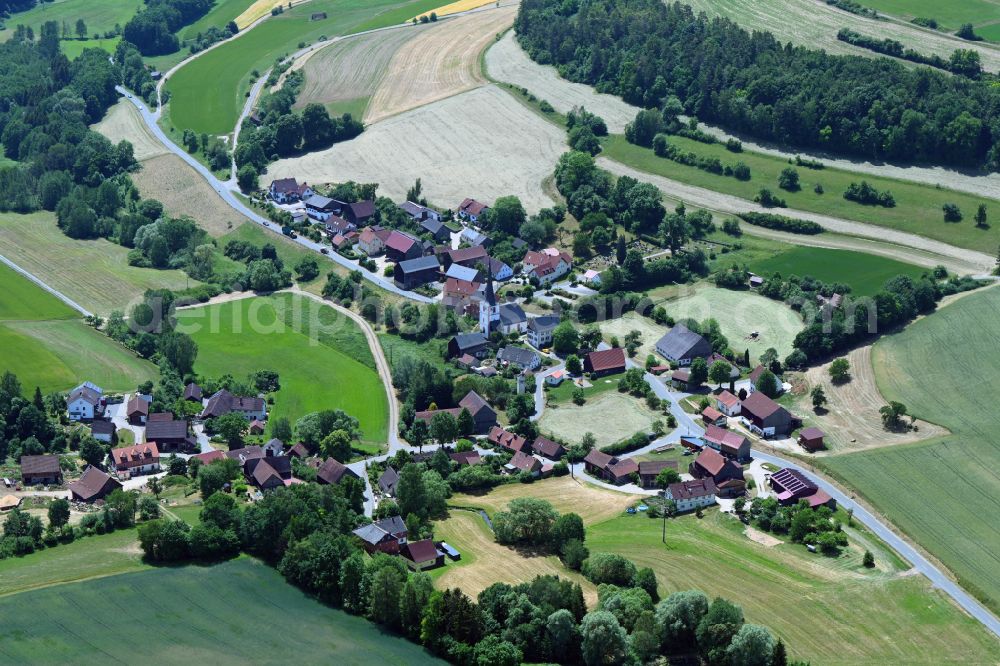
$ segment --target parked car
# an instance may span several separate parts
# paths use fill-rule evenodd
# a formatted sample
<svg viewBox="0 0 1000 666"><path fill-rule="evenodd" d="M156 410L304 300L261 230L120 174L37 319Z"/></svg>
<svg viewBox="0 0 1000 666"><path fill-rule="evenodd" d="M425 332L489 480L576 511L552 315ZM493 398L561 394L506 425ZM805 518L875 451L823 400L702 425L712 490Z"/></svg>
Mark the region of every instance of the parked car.
<svg viewBox="0 0 1000 666"><path fill-rule="evenodd" d="M320 251L323 254L329 254L329 250L326 248L321 248Z"/></svg>

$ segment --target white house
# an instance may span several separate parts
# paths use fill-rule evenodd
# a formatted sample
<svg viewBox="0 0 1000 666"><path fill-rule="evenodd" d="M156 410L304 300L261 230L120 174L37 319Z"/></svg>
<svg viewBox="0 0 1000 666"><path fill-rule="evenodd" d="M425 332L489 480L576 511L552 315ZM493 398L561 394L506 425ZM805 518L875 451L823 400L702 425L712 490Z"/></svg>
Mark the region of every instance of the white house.
<svg viewBox="0 0 1000 666"><path fill-rule="evenodd" d="M689 511L714 504L716 496L716 485L711 477L670 484L664 492L664 498L675 502L678 512Z"/></svg>
<svg viewBox="0 0 1000 666"><path fill-rule="evenodd" d="M487 260L488 268L494 280L503 281L510 279L514 275L513 270L508 264L492 257L488 257Z"/></svg>
<svg viewBox="0 0 1000 666"><path fill-rule="evenodd" d="M284 443L279 439L273 438L261 447L267 457L284 455Z"/></svg>
<svg viewBox="0 0 1000 666"><path fill-rule="evenodd" d="M470 221L474 223L478 221L489 209L487 205L470 198L465 198L459 206L457 211L458 215L461 219Z"/></svg>
<svg viewBox="0 0 1000 666"><path fill-rule="evenodd" d="M717 409L727 416L733 417L740 416L742 409L742 405L738 396L724 389L716 398L716 403Z"/></svg>
<svg viewBox="0 0 1000 666"><path fill-rule="evenodd" d="M269 187L269 196L276 202L282 204L298 201L311 197L315 192L305 183L299 184L295 178L285 178L273 180Z"/></svg>
<svg viewBox="0 0 1000 666"><path fill-rule="evenodd" d="M112 449L111 456L115 469L120 472L128 472L133 475L154 473L160 471L160 455L156 443L152 442Z"/></svg>
<svg viewBox="0 0 1000 666"><path fill-rule="evenodd" d="M543 316L533 317L527 322L526 329L527 337L529 344L536 348L541 349L551 344L553 331L560 322L560 317L552 315L541 315Z"/></svg>
<svg viewBox="0 0 1000 666"><path fill-rule="evenodd" d="M90 421L103 412L102 402L103 392L101 388L90 382L85 382L72 390L67 399L67 408L68 416L71 421Z"/></svg>
<svg viewBox="0 0 1000 666"><path fill-rule="evenodd" d="M586 271L583 275L582 279L584 283L593 287L599 287L601 284L601 276L599 272L595 270L591 269Z"/></svg>
<svg viewBox="0 0 1000 666"><path fill-rule="evenodd" d="M497 354L496 360L500 363L505 363L523 370L536 370L541 364L541 359L536 351L514 347L503 347Z"/></svg>
<svg viewBox="0 0 1000 666"><path fill-rule="evenodd" d="M545 383L551 386L556 386L560 385L565 378L566 374L564 370L556 370L545 376Z"/></svg>
<svg viewBox="0 0 1000 666"><path fill-rule="evenodd" d="M369 257L376 256L384 252L385 246L383 241L375 231L371 227L367 227L361 231L358 240L358 248Z"/></svg>
<svg viewBox="0 0 1000 666"><path fill-rule="evenodd" d="M525 276L536 278L541 284L549 284L569 273L572 267L572 257L566 253L553 248L548 248L540 252L530 251L526 253L522 262L522 271Z"/></svg>
<svg viewBox="0 0 1000 666"><path fill-rule="evenodd" d="M509 335L513 333L525 333L527 329L527 317L523 309L518 305L514 303L505 303L499 307L499 324L498 329L505 335Z"/></svg>

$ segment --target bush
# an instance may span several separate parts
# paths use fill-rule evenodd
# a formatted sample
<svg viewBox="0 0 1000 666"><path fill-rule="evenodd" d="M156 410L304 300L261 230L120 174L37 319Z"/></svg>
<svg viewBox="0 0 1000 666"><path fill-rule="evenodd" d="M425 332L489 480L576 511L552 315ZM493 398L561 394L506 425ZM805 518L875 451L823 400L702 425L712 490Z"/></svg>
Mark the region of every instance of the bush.
<svg viewBox="0 0 1000 666"><path fill-rule="evenodd" d="M636 567L631 561L621 555L613 553L594 553L582 563L581 570L586 578L596 585L604 583L625 587L630 587L635 579Z"/></svg>
<svg viewBox="0 0 1000 666"><path fill-rule="evenodd" d="M748 212L737 215L747 223L766 228L808 235L815 235L823 232L824 228L817 223L811 221L798 219L769 213L762 213Z"/></svg>

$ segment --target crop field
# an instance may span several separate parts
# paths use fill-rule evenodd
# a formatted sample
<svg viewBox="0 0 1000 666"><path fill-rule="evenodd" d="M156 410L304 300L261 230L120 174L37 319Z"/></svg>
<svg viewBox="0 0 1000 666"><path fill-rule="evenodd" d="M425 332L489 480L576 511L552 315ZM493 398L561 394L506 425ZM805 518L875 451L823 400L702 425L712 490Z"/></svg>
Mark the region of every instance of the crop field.
<svg viewBox="0 0 1000 666"><path fill-rule="evenodd" d="M547 406L539 422L540 429L545 432L557 433L571 443L579 443L587 432L594 434L597 447L602 447L622 440L641 430L647 431L651 428L653 421L662 416L647 407L644 400L609 389L579 406L571 402ZM596 382L605 381L597 378Z"/></svg>
<svg viewBox="0 0 1000 666"><path fill-rule="evenodd" d="M110 108L103 119L99 122L91 126L93 130L103 135L113 143L117 143L124 139L132 144L136 160L142 162L150 158L169 153L163 145L149 130L135 106L123 98Z"/></svg>
<svg viewBox="0 0 1000 666"><path fill-rule="evenodd" d="M0 214L0 253L93 312L105 315L116 309L124 309L139 298L146 289L157 288L181 289L199 284L178 270L159 270L130 266L127 261L128 249L104 239L76 240L65 236L57 227L54 214L49 212L40 212L25 215L10 213Z"/></svg>
<svg viewBox="0 0 1000 666"><path fill-rule="evenodd" d="M142 161L141 169L130 176L143 197L156 199L164 204L165 211L172 216L189 216L212 237L218 237L229 233L243 224L249 224L246 218L232 208L219 196L202 176L180 158L172 154L163 154Z"/></svg>
<svg viewBox="0 0 1000 666"><path fill-rule="evenodd" d="M275 162L269 167L267 179L294 177L313 183L355 181L380 183L379 194L401 200L417 178L422 180L424 196L433 204L452 209L472 192L480 201L491 202L502 195L518 195L529 214L555 204L542 182L551 175L560 154L566 150L564 132L543 120L495 86L487 85L390 118L370 127L356 139L334 145L329 149Z"/></svg>
<svg viewBox="0 0 1000 666"><path fill-rule="evenodd" d="M769 275L776 272L786 277L791 275L810 276L828 283L845 283L852 288L851 295L856 297L873 295L881 290L886 280L899 275L905 275L915 279L926 273L923 268L891 259L860 252L801 247L792 247L769 258L750 264L750 270L761 275Z"/></svg>
<svg viewBox="0 0 1000 666"><path fill-rule="evenodd" d="M499 581L514 584L529 582L539 575L554 575L580 583L588 606L595 606L597 599L597 588L579 574L567 570L555 555L537 554L518 551L496 543L493 534L478 513L453 509L446 520L434 522L434 539L445 541L461 553L462 559L456 562L447 561L446 566L434 571L436 588L443 589L458 587L473 598L490 585Z"/></svg>
<svg viewBox="0 0 1000 666"><path fill-rule="evenodd" d="M679 298L661 303L671 317L677 320L688 318L701 322L709 318L717 319L722 332L728 339L731 348L738 354L749 347L751 358L755 358L772 346L779 352L779 358L783 358L792 351L792 342L795 336L804 326L798 315L785 304L750 292L729 290L713 287L699 287L684 291ZM757 339L753 341L746 339L754 331L758 331Z"/></svg>
<svg viewBox="0 0 1000 666"><path fill-rule="evenodd" d="M178 312L179 328L192 335L199 347L196 372L215 377L228 373L240 378L261 368L279 372L281 388L276 394L270 418L285 416L293 421L307 413L327 409L342 409L359 420L363 441L382 444L387 436L388 406L380 378L374 369L374 360L361 332L353 322L331 309L299 296L280 294L275 296L246 299Z"/></svg>
<svg viewBox="0 0 1000 666"><path fill-rule="evenodd" d="M231 133L244 103L253 70L263 73L271 66L276 58L293 53L300 43L311 43L322 37L327 38L401 23L415 13L432 7L438 0L312 0L299 4L279 15L268 19L242 37L217 48L194 60L172 75L166 85L172 96L163 123L167 128L186 129L218 135ZM328 19L311 21L311 14L326 11ZM270 12L271 1L264 12Z"/></svg>
<svg viewBox="0 0 1000 666"><path fill-rule="evenodd" d="M438 17L442 17L457 13L473 10L499 1L500 0L459 0L436 8L432 11ZM427 12L413 18L419 18L422 16L429 16L431 12Z"/></svg>
<svg viewBox="0 0 1000 666"><path fill-rule="evenodd" d="M338 109L355 102L362 108L361 118L371 96L384 78L389 63L402 45L429 27L419 26L414 28L385 31L344 39L304 56L305 62L301 67L305 76L305 82L296 102L296 107L301 108L310 103L318 103ZM301 61L294 66L299 67Z"/></svg>
<svg viewBox="0 0 1000 666"><path fill-rule="evenodd" d="M924 30L912 25L869 19L810 0L690 0L688 4L697 12L703 11L712 16L723 16L731 19L747 30L768 30L780 40L833 53L872 56L873 52L838 41L835 34L842 28L849 28L859 33L879 39L892 38L924 54L935 54L947 59L956 48L973 49L979 52L984 69L995 72L1000 68L1000 52L988 46L966 41L947 34ZM922 5L930 4L930 0L921 0ZM949 2L941 5L965 4Z"/></svg>
<svg viewBox="0 0 1000 666"><path fill-rule="evenodd" d="M323 605L286 583L276 571L252 559L243 558L211 567L192 566L155 569L33 591L0 599L0 611L6 619L0 633L5 659L13 663L61 663L90 664L118 662L243 664L280 661L275 650L275 637L295 652L295 658L303 663L325 662L334 654L338 664L394 663L441 664L417 645L379 630L374 624ZM123 609L127 609L127 621L134 626L155 627L139 640L121 640ZM264 632L241 611L248 611L268 628Z"/></svg>
<svg viewBox="0 0 1000 666"><path fill-rule="evenodd" d="M931 18L938 21L939 29L955 32L964 22L973 24L978 35L980 27L992 26L1000 22L1000 5L990 0L963 0L959 2L940 3L933 0L863 0L860 4L876 10L881 13L908 20L915 18Z"/></svg>
<svg viewBox="0 0 1000 666"><path fill-rule="evenodd" d="M193 39L199 34L212 27L224 28L229 22L235 20L241 31L249 23L240 24L240 16L254 5L263 4L252 0L215 0L214 4L208 13L193 23L181 29L178 34L181 40ZM271 7L266 7L265 13L269 13ZM272 7L276 2L270 2Z"/></svg>
<svg viewBox="0 0 1000 666"><path fill-rule="evenodd" d="M37 36L43 23L50 21L55 21L60 24L60 31L64 23L67 27L70 35L75 37L75 25L77 20L82 18L85 22L88 36L92 36L96 33L100 34L113 29L116 24L124 25L143 4L142 0L52 0L48 2L40 2L30 10L13 14L10 18L4 21L6 28L0 32L0 42L9 39L17 25L31 26Z"/></svg>
<svg viewBox="0 0 1000 666"><path fill-rule="evenodd" d="M487 82L481 70L480 53L494 42L496 36L512 25L516 12L516 6L485 10L440 23L403 44L389 64L386 75L381 81L372 98L365 120L369 123L472 89Z"/></svg>
<svg viewBox="0 0 1000 666"><path fill-rule="evenodd" d="M519 45L512 30L486 52L485 63L488 76L493 79L526 88L540 98L546 100L559 112L565 113L577 106L583 106L604 119L611 133L623 133L626 124L632 121L640 109L625 102L617 96L598 93L590 86L571 82L561 77L554 67L540 65L532 61Z"/></svg>
<svg viewBox="0 0 1000 666"><path fill-rule="evenodd" d="M746 210L761 187L767 187L784 199L792 210L809 212L891 228L937 240L964 248L977 249L1000 243L1000 224L987 229L977 229L971 219L980 203L986 203L988 208L1000 216L1000 203L978 196L916 183L859 174L832 168L815 170L797 167L801 186L797 192L778 189L778 179L782 170L790 166L786 159L745 150L741 153L729 152L722 143L708 145L678 136L671 136L669 142L681 149L706 157L719 159L725 166L743 162L751 169L751 180L745 181L711 173L656 156L651 149L629 144L622 135L615 135L605 142L602 156L642 171L692 185L739 197L747 201ZM843 195L850 183L865 180L878 189L891 191L896 201L896 207L888 208L861 205L844 199ZM963 211L964 221L957 223L943 223L943 203L955 203ZM815 192L816 185L822 185L823 194Z"/></svg>
<svg viewBox="0 0 1000 666"><path fill-rule="evenodd" d="M911 414L948 429L951 434L923 443L826 458L819 462L855 488L910 537L950 568L968 590L997 612L1000 608L1000 483L1000 452L995 441L999 423L994 403L1000 392L1000 356L996 351L1000 342L1000 290L992 288L960 298L937 312L876 343L872 356L878 387L887 399L903 402Z"/></svg>
<svg viewBox="0 0 1000 666"><path fill-rule="evenodd" d="M637 329L641 334L641 344L635 357L635 361L640 364L644 363L646 356L655 353L655 343L668 331L667 327L657 324L647 317L642 316L634 312L629 312L619 318L606 320L599 325L606 341L610 342L612 337L617 337L620 344L624 344L624 338L630 332Z"/></svg>

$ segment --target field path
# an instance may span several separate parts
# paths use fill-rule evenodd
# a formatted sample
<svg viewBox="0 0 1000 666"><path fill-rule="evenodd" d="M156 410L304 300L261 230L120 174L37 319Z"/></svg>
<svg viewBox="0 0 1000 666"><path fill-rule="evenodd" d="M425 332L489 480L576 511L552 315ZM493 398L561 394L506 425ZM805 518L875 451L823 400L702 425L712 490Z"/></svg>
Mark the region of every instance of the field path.
<svg viewBox="0 0 1000 666"><path fill-rule="evenodd" d="M0 254L0 261L18 273L22 275L46 291L50 293L87 318L94 315L87 310L63 293L50 286L38 277L26 270L22 268L6 257Z"/></svg>
<svg viewBox="0 0 1000 666"><path fill-rule="evenodd" d="M618 176L629 176L652 183L662 191L667 197L718 213L732 215L749 211L775 213L816 222L830 231L882 241L931 253L942 257L939 262L960 273L967 274L988 274L995 265L995 257L984 253L956 247L917 235L867 224L791 209L766 209L755 203L738 197L683 183L637 170L607 158L598 157L598 165Z"/></svg>

